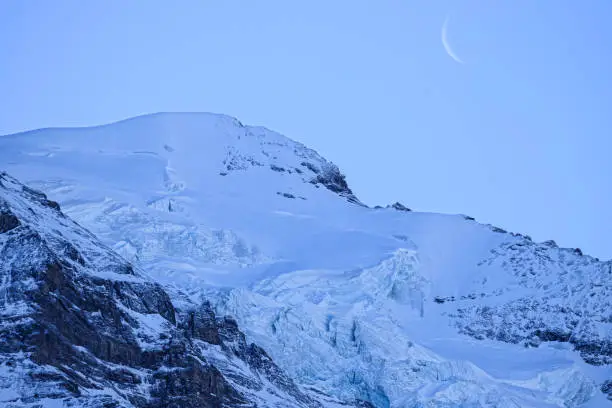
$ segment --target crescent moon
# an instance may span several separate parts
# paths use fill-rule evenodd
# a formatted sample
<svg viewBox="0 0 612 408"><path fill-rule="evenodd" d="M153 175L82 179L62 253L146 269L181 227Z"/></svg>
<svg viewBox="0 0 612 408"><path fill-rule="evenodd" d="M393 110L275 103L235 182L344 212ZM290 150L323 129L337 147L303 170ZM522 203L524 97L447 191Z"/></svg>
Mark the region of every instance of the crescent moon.
<svg viewBox="0 0 612 408"><path fill-rule="evenodd" d="M448 23L450 18L447 16L442 27L441 35L442 43L446 52L452 59L458 63L463 64L464 64L464 60L463 62L454 52L450 46L447 37L447 29Z"/></svg>

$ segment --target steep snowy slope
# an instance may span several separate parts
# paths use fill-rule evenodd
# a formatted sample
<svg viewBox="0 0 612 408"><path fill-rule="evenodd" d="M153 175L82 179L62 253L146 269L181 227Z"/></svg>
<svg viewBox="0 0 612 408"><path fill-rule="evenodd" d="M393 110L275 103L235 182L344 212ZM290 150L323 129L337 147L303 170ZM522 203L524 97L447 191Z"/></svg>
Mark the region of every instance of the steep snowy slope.
<svg viewBox="0 0 612 408"><path fill-rule="evenodd" d="M262 345L276 362L302 385L319 389L343 399L364 399L379 407L444 406L603 406L612 378L612 263L599 261L574 250L558 248L551 242L536 244L527 237L479 224L468 217L411 212L401 205L380 209L365 208L353 195L337 167L309 149L269 130L245 126L230 117L208 114L156 114L95 128L42 130L0 137L0 166L56 199L67 213L100 237L104 242L172 290L184 292L196 304L210 298L218 312L233 315L250 340Z"/></svg>
<svg viewBox="0 0 612 408"><path fill-rule="evenodd" d="M160 285L152 282L96 239L93 235L63 215L57 203L47 199L45 195L19 183L5 173L0 174L0 406L5 407L196 407L244 406L295 407L347 406L323 394L311 395L300 390L260 347L248 343L232 318L217 318L207 302L192 304L176 292L169 296Z"/></svg>

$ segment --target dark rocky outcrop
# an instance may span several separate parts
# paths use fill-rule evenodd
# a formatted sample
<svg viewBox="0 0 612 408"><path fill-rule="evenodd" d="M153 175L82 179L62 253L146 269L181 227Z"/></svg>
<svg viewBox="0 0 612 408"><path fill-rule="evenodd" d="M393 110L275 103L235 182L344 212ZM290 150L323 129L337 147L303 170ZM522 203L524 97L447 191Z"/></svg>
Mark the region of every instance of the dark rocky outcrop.
<svg viewBox="0 0 612 408"><path fill-rule="evenodd" d="M548 240L543 242L542 241L542 245L546 246L550 248L558 248L558 247L557 243L553 240Z"/></svg>
<svg viewBox="0 0 612 408"><path fill-rule="evenodd" d="M271 171L272 170L278 172L286 172L287 170L285 168L272 164L270 166Z"/></svg>
<svg viewBox="0 0 612 408"><path fill-rule="evenodd" d="M612 401L612 380L607 380L602 384L600 388L603 393L606 394L608 399Z"/></svg>
<svg viewBox="0 0 612 408"><path fill-rule="evenodd" d="M413 211L411 209L405 206L399 202L396 202L390 206L392 208L399 211L409 212Z"/></svg>
<svg viewBox="0 0 612 408"><path fill-rule="evenodd" d="M149 407L188 408L215 408L236 405L246 405L247 401L234 389L230 386L219 371L213 366L205 366L199 361L192 357L187 360L179 370L159 370L153 374L155 385L151 394L154 402L145 405Z"/></svg>
<svg viewBox="0 0 612 408"><path fill-rule="evenodd" d="M305 161L300 164L316 175L308 181L315 186L321 185L329 190L345 198L351 203L366 207L354 194L348 185L345 175L341 173L338 167L331 163L324 163L323 167L321 168L310 162Z"/></svg>
<svg viewBox="0 0 612 408"><path fill-rule="evenodd" d="M31 197L34 200L44 206L60 211L60 207L58 203L47 198L46 194L39 191L31 188L24 185L22 188L24 193L25 193Z"/></svg>
<svg viewBox="0 0 612 408"><path fill-rule="evenodd" d="M180 326L189 339L199 339L211 344L217 345L221 345L222 343L216 318L211 306L208 302L206 302L196 309L190 310L186 312L181 320Z"/></svg>
<svg viewBox="0 0 612 408"><path fill-rule="evenodd" d="M352 191L349 187L345 177L336 167L329 166L317 175L313 181L314 184L320 184L324 186L331 191L337 193L341 193L347 195L353 195Z"/></svg>
<svg viewBox="0 0 612 408"><path fill-rule="evenodd" d="M320 172L319 168L312 163L304 161L300 163L302 164L301 165L305 167L312 172L316 174L319 174Z"/></svg>
<svg viewBox="0 0 612 408"><path fill-rule="evenodd" d="M0 209L0 233L5 233L12 230L20 225L19 219L7 209Z"/></svg>

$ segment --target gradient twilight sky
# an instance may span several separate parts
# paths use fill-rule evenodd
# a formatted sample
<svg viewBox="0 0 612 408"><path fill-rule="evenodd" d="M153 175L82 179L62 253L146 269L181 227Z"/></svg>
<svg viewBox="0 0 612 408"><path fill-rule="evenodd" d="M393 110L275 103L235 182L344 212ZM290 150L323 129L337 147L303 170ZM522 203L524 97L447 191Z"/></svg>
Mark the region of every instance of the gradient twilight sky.
<svg viewBox="0 0 612 408"><path fill-rule="evenodd" d="M612 258L612 71L612 1L608 0L337 0L181 1L131 0L5 0L0 3L0 135L39 127L95 125L156 111L208 111L229 114L248 124L265 126L311 146L340 166L356 194L366 203L384 205L397 200L416 210L467 214L509 230L530 234L536 240L555 239L560 245L580 248L603 259ZM448 15L448 42L465 64L458 64L446 54L441 42L441 27Z"/></svg>

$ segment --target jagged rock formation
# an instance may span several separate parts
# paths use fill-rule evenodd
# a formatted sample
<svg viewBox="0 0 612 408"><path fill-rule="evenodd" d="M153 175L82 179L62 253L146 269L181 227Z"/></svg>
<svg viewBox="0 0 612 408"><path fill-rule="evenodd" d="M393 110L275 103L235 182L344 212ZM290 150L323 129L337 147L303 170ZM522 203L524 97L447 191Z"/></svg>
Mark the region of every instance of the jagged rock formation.
<svg viewBox="0 0 612 408"><path fill-rule="evenodd" d="M536 347L543 342L562 342L572 344L587 363L594 365L612 365L612 334L609 329L612 319L612 262L600 262L578 250L558 248L551 240L537 245L529 239L523 239L516 242L504 244L494 250L489 258L481 261L481 265L495 265L515 276L519 285L524 288L539 290L540 297L522 296L500 304L484 306L476 304L461 306L452 314L460 331L477 338L492 338L509 343L521 343L529 347Z"/></svg>

